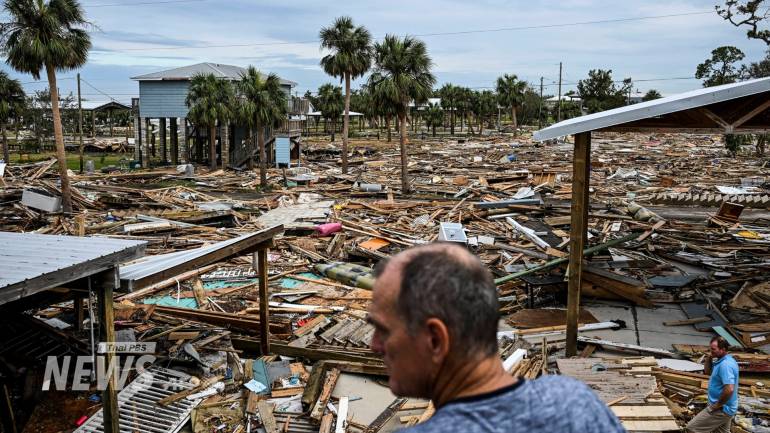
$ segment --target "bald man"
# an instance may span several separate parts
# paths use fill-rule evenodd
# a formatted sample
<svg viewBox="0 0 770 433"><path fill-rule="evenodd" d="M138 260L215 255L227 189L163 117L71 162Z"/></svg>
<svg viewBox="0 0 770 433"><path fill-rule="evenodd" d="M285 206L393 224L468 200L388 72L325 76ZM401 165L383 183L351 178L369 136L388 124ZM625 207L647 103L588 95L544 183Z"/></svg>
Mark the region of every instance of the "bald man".
<svg viewBox="0 0 770 433"><path fill-rule="evenodd" d="M376 280L368 320L375 328L371 349L382 355L389 374L389 388L399 396L431 399L437 411L430 420L408 429L409 432L435 432L460 431L465 433L526 431L536 433L542 432L611 433L625 431L618 420L587 386L573 379L560 376L547 376L531 381L513 377L504 370L497 348L497 331L499 312L497 294L491 274L475 256L456 244L436 243L409 249L380 264L375 271Z"/></svg>

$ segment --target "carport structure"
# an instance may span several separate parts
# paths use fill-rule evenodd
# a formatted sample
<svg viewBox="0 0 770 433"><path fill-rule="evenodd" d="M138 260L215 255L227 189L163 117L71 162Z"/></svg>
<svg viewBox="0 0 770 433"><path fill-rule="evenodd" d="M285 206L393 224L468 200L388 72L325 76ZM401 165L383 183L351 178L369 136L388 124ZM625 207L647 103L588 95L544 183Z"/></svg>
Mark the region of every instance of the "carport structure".
<svg viewBox="0 0 770 433"><path fill-rule="evenodd" d="M574 134L571 218L569 248L567 329L566 352L567 357L576 355L578 318L585 241L587 236L587 222L589 206L591 135L592 131L605 132L686 133L733 134L766 133L770 131L770 77L706 88L567 120L535 132L532 138L543 141Z"/></svg>

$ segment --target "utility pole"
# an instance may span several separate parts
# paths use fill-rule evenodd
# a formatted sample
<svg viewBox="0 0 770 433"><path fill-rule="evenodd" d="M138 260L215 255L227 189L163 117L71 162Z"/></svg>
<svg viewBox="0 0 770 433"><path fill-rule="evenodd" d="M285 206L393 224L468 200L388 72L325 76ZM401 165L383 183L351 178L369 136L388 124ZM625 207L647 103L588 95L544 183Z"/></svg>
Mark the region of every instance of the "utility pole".
<svg viewBox="0 0 770 433"><path fill-rule="evenodd" d="M543 94L543 78L541 75L540 80L540 94L539 103L538 124L538 129L542 129L542 116Z"/></svg>
<svg viewBox="0 0 770 433"><path fill-rule="evenodd" d="M557 117L557 122L560 122L562 118L561 116L561 112L562 100L561 101L562 93L562 62L560 62L559 65L559 79L558 86Z"/></svg>
<svg viewBox="0 0 770 433"><path fill-rule="evenodd" d="M78 120L79 142L79 163L80 173L82 174L84 170L84 158L83 154L84 150L83 139L83 118L82 107L81 90L81 86L80 73L77 73L77 80L78 102Z"/></svg>

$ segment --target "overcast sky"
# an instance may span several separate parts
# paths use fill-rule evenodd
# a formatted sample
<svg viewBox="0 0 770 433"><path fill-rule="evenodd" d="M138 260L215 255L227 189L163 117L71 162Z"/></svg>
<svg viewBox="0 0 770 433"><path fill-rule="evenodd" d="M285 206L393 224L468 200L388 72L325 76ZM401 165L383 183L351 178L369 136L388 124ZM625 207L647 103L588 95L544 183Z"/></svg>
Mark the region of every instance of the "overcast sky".
<svg viewBox="0 0 770 433"><path fill-rule="evenodd" d="M83 2L87 17L96 27L91 33L93 45L88 62L80 72L88 84L118 100L126 102L138 94L138 85L128 77L205 61L245 66L251 64L263 71L271 71L298 83L297 92L314 91L322 83L338 81L325 75L318 65L321 54L317 40L319 29L341 15L350 15L357 25L365 25L376 39L388 33L417 35L426 42L439 85L447 82L479 89L492 87L497 76L511 72L537 86L543 75L547 94L555 94L561 60L566 92L592 68L612 69L614 79L655 80L659 81L636 81L634 89L643 93L654 87L665 95L700 87L699 80L671 78L693 77L696 65L711 55L710 51L720 45L735 45L745 52L748 60L756 61L764 55L764 43L746 38L744 29L737 29L717 16L712 1L682 0L570 0L556 1L450 0L394 0L342 2L299 0L290 1L198 0L88 0ZM44 88L47 83L31 83L30 75L16 74L4 63L0 67L23 81L28 92ZM58 73L62 92L75 91L75 71ZM84 83L83 98L99 102L110 99ZM673 17L596 23L592 21L685 14Z"/></svg>

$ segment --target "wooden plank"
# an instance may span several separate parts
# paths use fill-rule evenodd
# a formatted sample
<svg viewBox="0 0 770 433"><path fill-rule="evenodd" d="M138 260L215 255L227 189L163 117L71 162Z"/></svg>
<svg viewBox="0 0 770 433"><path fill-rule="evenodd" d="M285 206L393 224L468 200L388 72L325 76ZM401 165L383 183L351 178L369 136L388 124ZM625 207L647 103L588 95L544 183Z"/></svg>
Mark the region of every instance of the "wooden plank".
<svg viewBox="0 0 770 433"><path fill-rule="evenodd" d="M701 323L709 322L713 320L711 317L705 316L701 316L703 317L699 317L688 319L675 321L671 321L663 322L664 326L678 326L691 325Z"/></svg>
<svg viewBox="0 0 770 433"><path fill-rule="evenodd" d="M319 433L331 433L331 431L333 423L333 417L334 415L330 412L323 416L323 417L320 424Z"/></svg>
<svg viewBox="0 0 770 433"><path fill-rule="evenodd" d="M664 417L673 418L670 409L666 405L656 406L647 405L643 406L628 406L616 405L611 407L612 412L619 418L635 417L639 418L644 417Z"/></svg>
<svg viewBox="0 0 770 433"><path fill-rule="evenodd" d="M203 381L197 387L179 392L166 397L156 402L160 405L166 406L171 404L177 401L181 400L189 395L202 391L206 389L216 383L224 379L224 376L218 375L219 376L214 376Z"/></svg>
<svg viewBox="0 0 770 433"><path fill-rule="evenodd" d="M621 421L627 431L634 432L639 432L648 431L652 432L675 431L680 431L680 428L675 420L657 420L651 421L631 420Z"/></svg>
<svg viewBox="0 0 770 433"><path fill-rule="evenodd" d="M327 371L320 395L313 408L309 416L319 422L335 386L340 374L340 370L334 368Z"/></svg>
<svg viewBox="0 0 770 433"><path fill-rule="evenodd" d="M611 272L596 268L591 268L585 270L584 278L598 287L625 299L633 302L638 305L650 308L654 308L655 304L648 300L631 292L634 287L623 280L629 280L629 278L617 275L618 278ZM636 288L642 285L641 281L635 280L637 284Z"/></svg>
<svg viewBox="0 0 770 433"><path fill-rule="evenodd" d="M312 366L312 369L306 383L301 399L302 406L304 411L309 411L316 402L321 392L323 380L326 370L324 361L319 361Z"/></svg>
<svg viewBox="0 0 770 433"><path fill-rule="evenodd" d="M257 413L258 409L258 404L261 399L260 395L250 391L249 390L246 404L245 411L247 414L251 414L253 415Z"/></svg>
<svg viewBox="0 0 770 433"><path fill-rule="evenodd" d="M339 403L337 409L337 421L335 429L335 433L345 433L347 429L347 422L349 403L349 397L345 396L339 398Z"/></svg>
<svg viewBox="0 0 770 433"><path fill-rule="evenodd" d="M200 335L200 331L177 331L169 334L168 339L173 341L182 340L190 340L194 339Z"/></svg>
<svg viewBox="0 0 770 433"><path fill-rule="evenodd" d="M265 401L259 401L257 404L257 410L266 433L278 433L279 430L275 419L273 413L274 409L274 405Z"/></svg>
<svg viewBox="0 0 770 433"><path fill-rule="evenodd" d="M300 337L306 334L310 333L314 331L325 324L327 320L325 315L319 315L307 322L296 330L294 332L295 337Z"/></svg>
<svg viewBox="0 0 770 433"><path fill-rule="evenodd" d="M257 253L258 260L259 286L259 296L260 336L262 355L266 355L270 353L269 312L268 277L268 265L267 248L262 248Z"/></svg>
<svg viewBox="0 0 770 433"><path fill-rule="evenodd" d="M575 144L573 160L572 199L571 209L569 266L567 271L568 285L567 327L566 338L566 357L577 355L577 347L578 323L583 260L583 252L587 231L587 223L588 201L590 178L590 161L591 131L575 134Z"/></svg>
<svg viewBox="0 0 770 433"><path fill-rule="evenodd" d="M154 312L182 318L198 322L231 327L251 332L255 332L259 327L260 321L252 315L227 313L212 311L203 311L184 308L157 306L154 306ZM284 327L281 324L275 323L270 324L274 332L282 332Z"/></svg>
<svg viewBox="0 0 770 433"><path fill-rule="evenodd" d="M645 352L668 357L673 357L676 355L669 351L661 349L630 344L620 343L604 340L585 337L578 337L578 340L582 342L592 344L608 347Z"/></svg>
<svg viewBox="0 0 770 433"><path fill-rule="evenodd" d="M203 287L203 283L200 278L196 278L193 282L192 286L193 290L193 293L197 303L198 309L204 309L207 304L206 299L206 295Z"/></svg>
<svg viewBox="0 0 770 433"><path fill-rule="evenodd" d="M398 398L391 402L385 410L378 415L373 422L371 422L366 432L369 433L376 433L380 431L388 421L393 418L398 411L402 410L403 407L405 407L407 400L406 398Z"/></svg>

